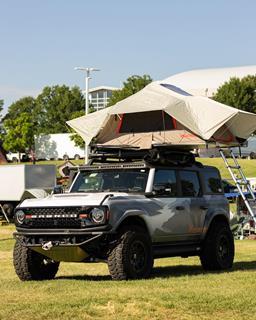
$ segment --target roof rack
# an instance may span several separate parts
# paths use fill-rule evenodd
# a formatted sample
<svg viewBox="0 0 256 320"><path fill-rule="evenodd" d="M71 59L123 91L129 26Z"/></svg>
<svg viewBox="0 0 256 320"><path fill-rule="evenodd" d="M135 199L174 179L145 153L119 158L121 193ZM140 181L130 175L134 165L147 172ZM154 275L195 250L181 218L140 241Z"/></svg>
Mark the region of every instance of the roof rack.
<svg viewBox="0 0 256 320"><path fill-rule="evenodd" d="M150 164L167 165L191 165L196 164L195 157L190 151L185 150L175 149L173 147L161 146L157 146L152 149L143 149L123 147L122 148L107 146L95 146L92 148L92 152L89 156L90 161L90 165L96 162L104 163L105 162L123 162L144 161Z"/></svg>

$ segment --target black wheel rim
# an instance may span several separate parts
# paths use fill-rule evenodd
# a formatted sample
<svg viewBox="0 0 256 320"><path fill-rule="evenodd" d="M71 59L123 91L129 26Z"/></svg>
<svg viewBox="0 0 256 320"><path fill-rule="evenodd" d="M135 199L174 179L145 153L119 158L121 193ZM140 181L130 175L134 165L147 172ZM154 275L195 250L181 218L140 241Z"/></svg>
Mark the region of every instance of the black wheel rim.
<svg viewBox="0 0 256 320"><path fill-rule="evenodd" d="M137 274L141 272L145 268L146 260L146 250L144 244L140 241L134 241L131 246L130 251L130 263L133 269Z"/></svg>
<svg viewBox="0 0 256 320"><path fill-rule="evenodd" d="M223 235L220 239L219 242L218 250L218 254L219 258L223 261L227 259L229 256L229 242L226 236Z"/></svg>

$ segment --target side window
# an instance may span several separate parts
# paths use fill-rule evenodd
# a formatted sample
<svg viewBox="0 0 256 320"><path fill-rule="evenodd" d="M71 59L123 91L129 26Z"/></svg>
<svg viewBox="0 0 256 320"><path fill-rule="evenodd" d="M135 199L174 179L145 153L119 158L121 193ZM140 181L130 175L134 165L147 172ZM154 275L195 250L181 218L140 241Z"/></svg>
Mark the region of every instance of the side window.
<svg viewBox="0 0 256 320"><path fill-rule="evenodd" d="M198 175L196 172L192 171L179 171L180 180L181 184L182 194L183 196L192 197L196 197L200 196L200 185Z"/></svg>
<svg viewBox="0 0 256 320"><path fill-rule="evenodd" d="M206 193L210 193L219 194L223 193L221 180L219 175L217 171L215 170L204 171L203 174L206 192Z"/></svg>
<svg viewBox="0 0 256 320"><path fill-rule="evenodd" d="M153 191L155 191L157 195L162 195L174 197L177 196L177 186L176 175L174 170L163 169L157 169L155 173L154 181L153 186Z"/></svg>

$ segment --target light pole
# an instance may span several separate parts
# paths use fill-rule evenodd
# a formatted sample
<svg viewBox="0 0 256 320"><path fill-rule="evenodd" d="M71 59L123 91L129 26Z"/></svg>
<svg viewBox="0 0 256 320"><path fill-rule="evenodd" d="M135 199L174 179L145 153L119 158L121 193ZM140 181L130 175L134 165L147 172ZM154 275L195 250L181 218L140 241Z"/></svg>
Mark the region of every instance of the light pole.
<svg viewBox="0 0 256 320"><path fill-rule="evenodd" d="M82 71L86 73L85 82L85 114L86 116L89 112L89 87L90 73L93 71L100 71L100 69L88 67L75 67L74 70L77 70ZM86 141L85 142L85 165L88 161L89 149L89 147Z"/></svg>

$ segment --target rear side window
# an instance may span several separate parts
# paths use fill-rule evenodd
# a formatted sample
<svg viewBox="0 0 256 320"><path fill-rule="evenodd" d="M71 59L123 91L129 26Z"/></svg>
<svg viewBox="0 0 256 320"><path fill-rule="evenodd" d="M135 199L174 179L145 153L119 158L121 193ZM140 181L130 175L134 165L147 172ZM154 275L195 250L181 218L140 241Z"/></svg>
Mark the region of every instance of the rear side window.
<svg viewBox="0 0 256 320"><path fill-rule="evenodd" d="M158 169L155 174L153 186L153 190L160 187L164 187L165 188L164 195L173 197L177 196L177 184L175 171L173 170Z"/></svg>
<svg viewBox="0 0 256 320"><path fill-rule="evenodd" d="M221 180L219 174L216 170L207 171L204 171L203 174L205 186L205 189L206 193L216 194L220 194L223 193Z"/></svg>
<svg viewBox="0 0 256 320"><path fill-rule="evenodd" d="M196 197L200 196L201 191L200 186L200 184L197 172L191 171L179 171L180 181L181 182L182 196L191 197Z"/></svg>

